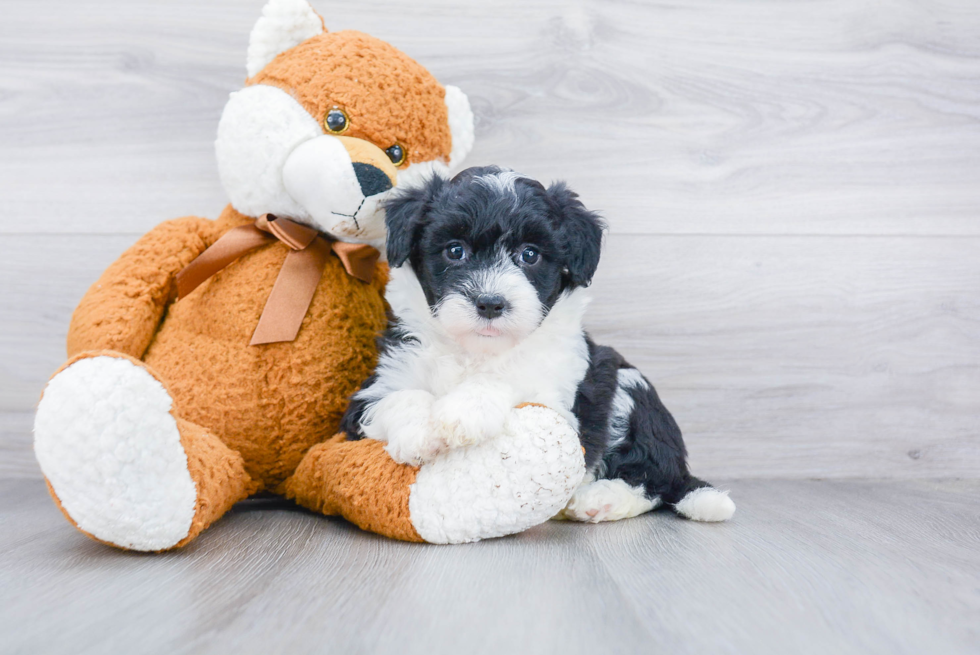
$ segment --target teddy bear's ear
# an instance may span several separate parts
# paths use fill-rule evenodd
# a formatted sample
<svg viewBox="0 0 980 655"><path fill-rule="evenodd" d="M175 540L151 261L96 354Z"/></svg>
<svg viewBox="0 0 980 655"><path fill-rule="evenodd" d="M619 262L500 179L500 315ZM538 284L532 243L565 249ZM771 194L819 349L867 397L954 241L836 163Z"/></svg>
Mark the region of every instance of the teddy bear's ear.
<svg viewBox="0 0 980 655"><path fill-rule="evenodd" d="M251 31L247 57L247 75L251 78L258 73L279 54L326 30L322 19L306 0L270 0L263 9L262 14Z"/></svg>
<svg viewBox="0 0 980 655"><path fill-rule="evenodd" d="M452 142L448 165L450 170L457 170L471 150L474 143L474 117L467 97L463 91L456 86L446 85L445 90L445 102L448 112L448 120L451 133Z"/></svg>

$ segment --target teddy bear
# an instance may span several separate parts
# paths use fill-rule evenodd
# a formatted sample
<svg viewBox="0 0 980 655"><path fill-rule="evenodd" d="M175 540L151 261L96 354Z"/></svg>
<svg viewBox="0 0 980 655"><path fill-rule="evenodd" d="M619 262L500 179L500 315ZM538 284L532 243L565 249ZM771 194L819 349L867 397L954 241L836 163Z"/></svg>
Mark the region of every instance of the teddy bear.
<svg viewBox="0 0 980 655"><path fill-rule="evenodd" d="M215 147L220 177L230 203L216 220L188 216L159 224L120 256L88 290L73 314L67 338L68 359L46 384L35 418L35 453L54 501L73 525L94 539L125 550L162 551L187 545L237 502L261 491L282 494L324 514L340 514L367 529L411 541L456 542L519 531L558 512L585 473L575 431L555 413L543 407L514 408L509 440L454 454L422 468L394 463L378 442L346 442L336 431L348 398L370 373L376 358L375 339L386 325L384 243L384 200L394 190L458 167L473 145L473 116L462 90L440 85L426 69L384 41L353 31L330 32L306 0L269 0L249 37L246 86L231 95L220 119ZM524 468L511 470L500 463L522 451ZM500 469L488 473L488 456ZM536 472L534 461L550 469Z"/></svg>

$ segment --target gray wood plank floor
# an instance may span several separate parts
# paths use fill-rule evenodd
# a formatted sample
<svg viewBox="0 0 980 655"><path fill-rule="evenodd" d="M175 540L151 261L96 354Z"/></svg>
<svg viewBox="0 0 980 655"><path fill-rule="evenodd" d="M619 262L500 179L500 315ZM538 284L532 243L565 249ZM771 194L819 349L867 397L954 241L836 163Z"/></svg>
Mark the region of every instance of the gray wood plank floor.
<svg viewBox="0 0 980 655"><path fill-rule="evenodd" d="M734 481L730 484L740 509L729 525L694 524L663 512L596 526L551 522L518 536L461 547L418 546L385 540L344 523L273 503L243 503L185 551L162 555L125 554L90 541L67 525L38 481L0 481L0 651L4 653L314 653L755 653L863 653L916 654L977 653L980 643L980 481Z"/></svg>

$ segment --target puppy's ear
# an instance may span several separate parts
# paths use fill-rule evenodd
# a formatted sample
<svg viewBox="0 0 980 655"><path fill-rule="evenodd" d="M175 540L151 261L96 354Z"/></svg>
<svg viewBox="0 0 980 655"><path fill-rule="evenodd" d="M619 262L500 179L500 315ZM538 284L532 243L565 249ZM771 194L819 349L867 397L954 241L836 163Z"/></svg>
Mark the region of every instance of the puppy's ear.
<svg viewBox="0 0 980 655"><path fill-rule="evenodd" d="M567 188L564 182L555 182L546 191L560 237L565 251L565 260L568 278L573 286L588 286L597 268L600 257L603 232L606 226L604 222L598 214L585 208L576 193Z"/></svg>
<svg viewBox="0 0 980 655"><path fill-rule="evenodd" d="M446 184L446 180L436 174L421 185L397 191L385 202L387 237L386 248L388 264L393 267L401 267L412 254L413 246L419 230L425 223L427 212L435 198Z"/></svg>

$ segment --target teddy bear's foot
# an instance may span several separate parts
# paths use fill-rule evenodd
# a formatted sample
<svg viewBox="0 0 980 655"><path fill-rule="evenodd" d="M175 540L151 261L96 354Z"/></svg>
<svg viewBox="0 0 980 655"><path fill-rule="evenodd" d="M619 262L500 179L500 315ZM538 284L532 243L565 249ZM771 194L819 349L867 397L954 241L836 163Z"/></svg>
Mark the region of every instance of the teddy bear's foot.
<svg viewBox="0 0 980 655"><path fill-rule="evenodd" d="M525 405L512 410L501 433L473 446L451 450L420 468L408 501L413 524L424 540L433 543L462 543L517 533L546 521L563 508L585 474L584 458L577 432L558 412L539 405Z"/></svg>
<svg viewBox="0 0 980 655"><path fill-rule="evenodd" d="M90 537L121 548L157 552L187 543L251 490L241 457L202 428L174 417L170 412L173 401L164 386L142 363L124 356L83 356L68 365L51 379L38 406L35 422L35 452L54 498L71 522Z"/></svg>
<svg viewBox="0 0 980 655"><path fill-rule="evenodd" d="M528 405L512 409L503 432L476 445L445 451L420 467L396 463L385 450L382 442L371 439L345 442L343 433L311 449L285 486L285 494L307 508L327 514L339 514L364 529L398 539L436 543L462 543L517 533L547 520L563 508L585 474L584 458L576 430L556 412L543 406Z"/></svg>

